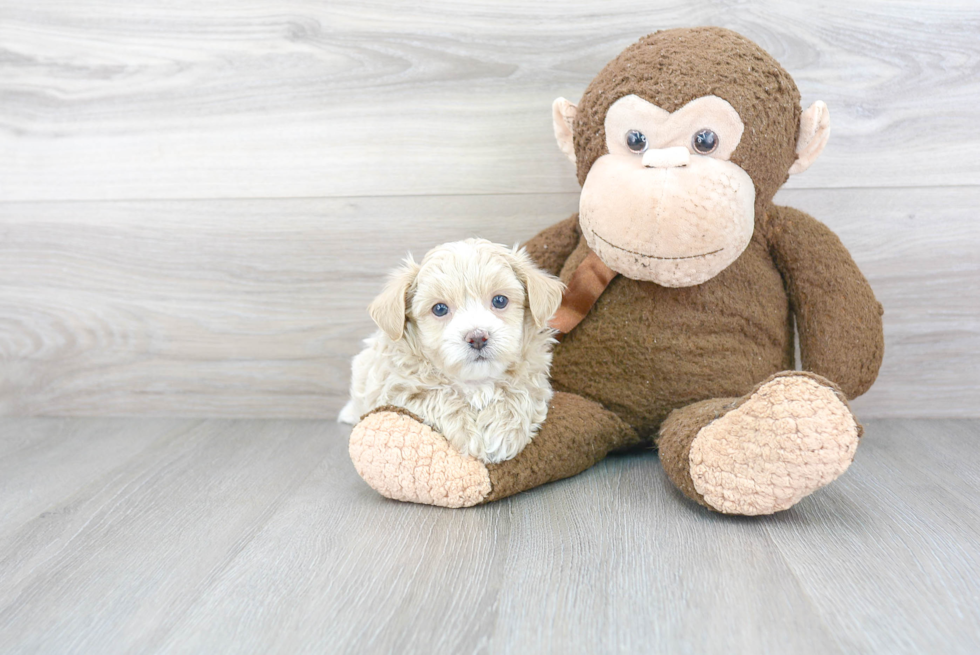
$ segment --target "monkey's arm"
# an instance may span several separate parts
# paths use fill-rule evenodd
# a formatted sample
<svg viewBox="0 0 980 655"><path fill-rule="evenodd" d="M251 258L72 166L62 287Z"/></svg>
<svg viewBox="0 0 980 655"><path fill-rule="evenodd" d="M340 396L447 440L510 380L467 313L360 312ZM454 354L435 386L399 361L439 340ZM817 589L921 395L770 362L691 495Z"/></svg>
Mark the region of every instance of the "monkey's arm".
<svg viewBox="0 0 980 655"><path fill-rule="evenodd" d="M849 398L855 398L868 390L876 378L882 361L884 346L881 315L883 311L869 284L838 237L827 227L807 214L789 207L773 207L767 216L767 234L773 259L783 277L797 323L803 368L828 378L837 383Z"/></svg>
<svg viewBox="0 0 980 655"><path fill-rule="evenodd" d="M577 213L570 217L543 230L529 240L524 245L532 259L539 267L553 275L558 276L565 262L578 244L580 239L579 218Z"/></svg>

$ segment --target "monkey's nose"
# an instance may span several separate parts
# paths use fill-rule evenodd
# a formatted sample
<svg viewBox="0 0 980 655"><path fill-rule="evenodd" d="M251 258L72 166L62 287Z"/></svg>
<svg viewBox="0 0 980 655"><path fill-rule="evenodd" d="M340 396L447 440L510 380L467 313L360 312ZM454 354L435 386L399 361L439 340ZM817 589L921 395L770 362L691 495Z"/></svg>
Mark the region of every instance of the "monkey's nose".
<svg viewBox="0 0 980 655"><path fill-rule="evenodd" d="M479 329L468 332L464 338L464 339L469 345L472 348L478 351L482 350L487 344L489 335L486 331Z"/></svg>
<svg viewBox="0 0 980 655"><path fill-rule="evenodd" d="M652 168L663 168L682 167L688 165L690 158L690 154L687 148L682 146L659 149L650 149L645 152L643 156L642 162L645 167Z"/></svg>

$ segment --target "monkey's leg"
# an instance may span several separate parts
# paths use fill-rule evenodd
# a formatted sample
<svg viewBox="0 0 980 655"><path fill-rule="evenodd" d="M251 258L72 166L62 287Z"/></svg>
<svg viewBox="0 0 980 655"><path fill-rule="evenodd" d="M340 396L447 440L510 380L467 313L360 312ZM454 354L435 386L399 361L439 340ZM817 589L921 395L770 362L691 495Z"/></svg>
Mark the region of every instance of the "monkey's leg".
<svg viewBox="0 0 980 655"><path fill-rule="evenodd" d="M787 509L804 497L831 482L845 471L853 459L862 430L850 411L844 396L832 382L813 373L788 371L774 375L741 398L714 399L696 403L672 412L661 426L658 444L661 460L668 477L684 494L708 508L727 514L760 515Z"/></svg>
<svg viewBox="0 0 980 655"><path fill-rule="evenodd" d="M351 432L350 454L358 473L373 488L384 496L398 500L449 507L465 507L500 499L549 482L573 476L601 461L610 451L640 443L637 434L615 415L593 402L572 394L556 392L550 404L546 421L531 443L515 458L501 463L487 465L474 458L461 455L443 437L405 410L388 407L380 408L366 416Z"/></svg>

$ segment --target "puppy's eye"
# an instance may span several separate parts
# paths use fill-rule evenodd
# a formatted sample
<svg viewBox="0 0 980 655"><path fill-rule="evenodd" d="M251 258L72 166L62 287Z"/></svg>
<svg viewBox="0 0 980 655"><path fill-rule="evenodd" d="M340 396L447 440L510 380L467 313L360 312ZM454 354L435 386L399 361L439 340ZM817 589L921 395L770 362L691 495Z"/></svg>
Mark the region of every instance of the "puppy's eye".
<svg viewBox="0 0 980 655"><path fill-rule="evenodd" d="M449 310L448 306L444 303L436 303L432 308L432 312L435 316L440 317L444 316L448 314Z"/></svg>
<svg viewBox="0 0 980 655"><path fill-rule="evenodd" d="M507 297L502 295L496 295L492 300L492 306L498 309L502 309L506 307L509 301Z"/></svg>
<svg viewBox="0 0 980 655"><path fill-rule="evenodd" d="M637 130L629 130L626 135L626 145L633 153L643 153L647 148L647 139L645 135Z"/></svg>

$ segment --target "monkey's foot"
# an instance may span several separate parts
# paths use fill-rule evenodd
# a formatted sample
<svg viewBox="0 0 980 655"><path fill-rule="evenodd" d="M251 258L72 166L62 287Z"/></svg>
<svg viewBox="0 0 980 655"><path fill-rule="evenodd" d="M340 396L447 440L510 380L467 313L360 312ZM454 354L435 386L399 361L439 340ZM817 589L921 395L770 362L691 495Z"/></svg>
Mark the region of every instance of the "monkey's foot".
<svg viewBox="0 0 980 655"><path fill-rule="evenodd" d="M735 408L701 428L691 444L689 458L691 479L696 490L708 505L724 513L748 515L770 514L791 507L802 498L833 481L847 469L854 457L861 431L840 392L822 377L804 373L784 373L773 377L737 403Z"/></svg>
<svg viewBox="0 0 980 655"><path fill-rule="evenodd" d="M397 408L379 408L362 419L354 428L350 436L349 451L357 473L374 489L383 496L396 500L454 508L474 506L485 500L492 489L487 467L477 459L462 455L450 445L446 439L407 411Z"/></svg>

